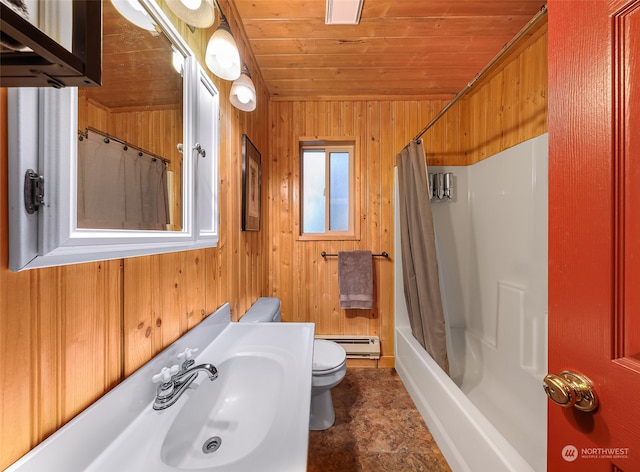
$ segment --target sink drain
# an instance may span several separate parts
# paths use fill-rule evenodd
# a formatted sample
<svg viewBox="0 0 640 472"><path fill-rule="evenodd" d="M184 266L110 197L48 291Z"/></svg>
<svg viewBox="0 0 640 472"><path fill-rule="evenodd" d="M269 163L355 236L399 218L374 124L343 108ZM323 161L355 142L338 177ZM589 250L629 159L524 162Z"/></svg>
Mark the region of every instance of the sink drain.
<svg viewBox="0 0 640 472"><path fill-rule="evenodd" d="M221 445L222 441L221 437L215 436L214 436L205 441L202 448L203 453L208 454L212 453L218 450Z"/></svg>

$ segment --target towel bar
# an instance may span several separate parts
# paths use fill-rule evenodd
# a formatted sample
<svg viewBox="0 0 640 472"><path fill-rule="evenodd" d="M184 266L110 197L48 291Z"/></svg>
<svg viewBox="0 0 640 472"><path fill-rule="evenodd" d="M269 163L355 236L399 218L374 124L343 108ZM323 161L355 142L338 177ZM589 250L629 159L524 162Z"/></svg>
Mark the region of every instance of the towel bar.
<svg viewBox="0 0 640 472"><path fill-rule="evenodd" d="M324 250L323 252L322 250L321 255L323 258L330 257L337 257L338 255L339 254L334 254L326 253ZM390 255L386 252L381 252L383 253L376 254L372 254L372 257L381 257L388 258L389 256Z"/></svg>

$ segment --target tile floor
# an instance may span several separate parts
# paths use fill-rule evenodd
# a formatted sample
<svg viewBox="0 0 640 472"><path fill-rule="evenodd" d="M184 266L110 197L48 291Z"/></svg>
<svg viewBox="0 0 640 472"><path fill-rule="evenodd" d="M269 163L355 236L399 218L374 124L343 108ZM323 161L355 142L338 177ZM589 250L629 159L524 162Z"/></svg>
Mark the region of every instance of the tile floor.
<svg viewBox="0 0 640 472"><path fill-rule="evenodd" d="M336 415L334 427L324 431L310 431L308 472L402 472L407 471L442 472L451 470L432 437L398 375L394 369L349 368L343 381L333 389L333 398Z"/></svg>

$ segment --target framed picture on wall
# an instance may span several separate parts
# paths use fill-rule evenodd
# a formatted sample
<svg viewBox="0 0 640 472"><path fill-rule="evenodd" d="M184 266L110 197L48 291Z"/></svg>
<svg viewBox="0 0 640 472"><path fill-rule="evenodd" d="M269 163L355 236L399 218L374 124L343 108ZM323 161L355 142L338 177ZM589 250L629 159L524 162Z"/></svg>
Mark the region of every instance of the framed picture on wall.
<svg viewBox="0 0 640 472"><path fill-rule="evenodd" d="M261 205L261 155L246 134L243 134L242 143L242 214L242 231L260 231Z"/></svg>

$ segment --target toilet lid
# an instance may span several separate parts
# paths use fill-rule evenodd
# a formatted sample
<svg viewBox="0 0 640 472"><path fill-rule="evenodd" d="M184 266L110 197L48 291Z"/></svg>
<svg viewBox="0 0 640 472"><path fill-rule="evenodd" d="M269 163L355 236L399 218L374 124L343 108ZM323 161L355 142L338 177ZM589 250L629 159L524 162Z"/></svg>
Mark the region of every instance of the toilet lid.
<svg viewBox="0 0 640 472"><path fill-rule="evenodd" d="M346 359L346 353L343 347L332 341L320 339L314 339L314 347L312 367L313 371L317 372L334 370L342 365Z"/></svg>

